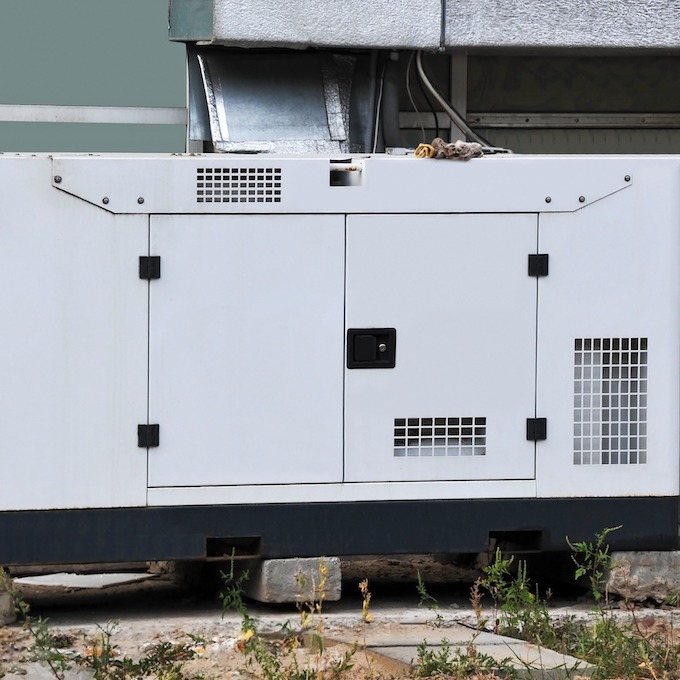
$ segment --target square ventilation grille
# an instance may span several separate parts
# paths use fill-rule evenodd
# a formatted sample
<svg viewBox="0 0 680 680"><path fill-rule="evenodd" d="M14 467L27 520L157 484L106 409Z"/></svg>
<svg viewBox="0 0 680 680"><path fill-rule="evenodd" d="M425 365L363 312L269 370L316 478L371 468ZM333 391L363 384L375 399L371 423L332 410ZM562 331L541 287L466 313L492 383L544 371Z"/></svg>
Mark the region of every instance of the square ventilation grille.
<svg viewBox="0 0 680 680"><path fill-rule="evenodd" d="M222 167L220 168L198 168L196 172L196 202L201 203L281 203L281 168L240 168Z"/></svg>
<svg viewBox="0 0 680 680"><path fill-rule="evenodd" d="M394 457L433 457L456 456L481 456L486 454L486 417L425 417L421 418L394 418Z"/></svg>
<svg viewBox="0 0 680 680"><path fill-rule="evenodd" d="M647 462L647 382L648 338L576 339L574 347L574 465L608 465L643 464Z"/></svg>

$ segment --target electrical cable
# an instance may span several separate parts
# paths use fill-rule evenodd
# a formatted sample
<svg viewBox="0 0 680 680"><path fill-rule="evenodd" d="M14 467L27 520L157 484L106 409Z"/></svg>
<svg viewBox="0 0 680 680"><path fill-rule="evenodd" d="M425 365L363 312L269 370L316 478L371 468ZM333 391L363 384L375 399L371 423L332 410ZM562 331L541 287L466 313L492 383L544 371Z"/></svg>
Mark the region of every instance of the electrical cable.
<svg viewBox="0 0 680 680"><path fill-rule="evenodd" d="M379 130L382 102L384 82L384 78L386 65L385 63L381 71L379 92L377 101L375 117L375 124L374 137L372 149L372 153L376 153Z"/></svg>
<svg viewBox="0 0 680 680"><path fill-rule="evenodd" d="M406 74L406 89L409 100L415 112L422 136L420 141L425 142L425 129L418 109L413 98L410 86L410 72L415 55L415 51L413 51L407 65Z"/></svg>
<svg viewBox="0 0 680 680"><path fill-rule="evenodd" d="M441 132L439 126L438 118L436 108L433 103L428 93L423 84L422 80L418 76L417 81L420 91L430 110L433 116L434 120L435 137L439 137Z"/></svg>
<svg viewBox="0 0 680 680"><path fill-rule="evenodd" d="M485 140L471 129L460 113L444 99L444 98L436 89L428 78L424 71L422 64L422 51L418 51L416 57L416 63L419 76L425 86L430 92L435 99L442 107L451 120L469 137L473 140L485 146L490 146L489 142Z"/></svg>

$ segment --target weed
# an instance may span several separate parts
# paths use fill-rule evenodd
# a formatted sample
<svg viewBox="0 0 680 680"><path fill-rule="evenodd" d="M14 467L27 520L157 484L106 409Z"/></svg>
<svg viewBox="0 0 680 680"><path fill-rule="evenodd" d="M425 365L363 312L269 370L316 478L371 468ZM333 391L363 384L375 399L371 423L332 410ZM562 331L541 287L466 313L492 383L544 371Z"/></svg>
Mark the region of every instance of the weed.
<svg viewBox="0 0 680 680"><path fill-rule="evenodd" d="M370 623L373 619L373 614L370 613L370 603L372 596L371 592L369 590L369 582L367 578L360 581L359 586L358 586L362 596L362 619L364 623Z"/></svg>
<svg viewBox="0 0 680 680"><path fill-rule="evenodd" d="M608 596L604 587L606 574L611 567L611 556L609 552L609 546L606 542L607 536L622 527L620 526L606 528L601 532L595 534L595 542L581 541L572 543L567 536L566 541L572 551L572 560L576 566L575 575L576 581L587 575L591 593L596 602L600 601L604 594L605 602Z"/></svg>
<svg viewBox="0 0 680 680"><path fill-rule="evenodd" d="M16 610L23 618L24 629L28 631L32 638L33 642L26 657L27 661L40 663L48 667L57 680L63 680L65 674L71 667L71 660L59 645L64 641L53 635L48 626L48 619L30 615L30 606L11 589L11 585L5 585L7 590L13 598L16 604ZM12 583L3 571L2 576L5 584Z"/></svg>
<svg viewBox="0 0 680 680"><path fill-rule="evenodd" d="M218 595L222 606L222 613L223 619L226 612L232 610L237 612L241 618L241 627L244 634L255 629L254 622L249 615L247 607L243 600L244 594L243 584L249 579L249 571L243 570L237 577L235 573L235 549L232 549L232 554L229 564L230 566L228 574L220 570L220 574L225 586L225 590Z"/></svg>
<svg viewBox="0 0 680 680"><path fill-rule="evenodd" d="M301 630L307 630L307 645L312 652L302 664L297 651L303 643L304 638L295 633L288 622L281 626L282 639L268 639L258 633L243 598L243 575L234 578L233 554L229 574L222 573L227 589L221 597L224 613L229 609L237 610L242 620L242 632L237 646L246 657L246 669L251 675L269 680L318 680L322 678L335 680L353 667L353 659L358 647L358 643L340 655L326 653L323 636L323 606L326 599L328 568L322 557L319 562L318 581L313 576L310 581L300 570L296 575Z"/></svg>
<svg viewBox="0 0 680 680"><path fill-rule="evenodd" d="M426 606L431 612L435 613L434 625L440 627L443 623L443 618L441 614L437 600L428 592L419 570L416 571L417 578L417 582L416 586L419 597L419 606Z"/></svg>
<svg viewBox="0 0 680 680"><path fill-rule="evenodd" d="M458 647L452 651L448 640L442 638L441 645L437 651L429 649L426 642L421 643L417 648L418 660L414 670L415 676L420 678L440 676L445 676L462 680L466 678L483 676L490 677L496 677L499 672L505 677L511 677L515 674L509 657L498 662L491 656L478 651L475 647L473 641L468 644L464 654Z"/></svg>

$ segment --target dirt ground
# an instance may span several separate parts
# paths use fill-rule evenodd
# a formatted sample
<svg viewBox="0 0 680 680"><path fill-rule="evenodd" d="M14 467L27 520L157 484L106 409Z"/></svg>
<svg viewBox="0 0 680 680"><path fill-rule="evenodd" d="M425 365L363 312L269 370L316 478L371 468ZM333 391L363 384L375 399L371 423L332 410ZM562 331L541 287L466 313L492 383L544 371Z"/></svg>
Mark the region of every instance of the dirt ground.
<svg viewBox="0 0 680 680"><path fill-rule="evenodd" d="M231 612L224 617L217 596L196 595L196 591L178 583L174 574L162 574L154 580L95 591L24 586L18 589L20 597L31 606L31 615L48 619L49 629L55 640L55 646L66 658L78 657L90 664L94 655L100 654L107 637L113 651L112 662L122 661L126 656L135 661L154 653L160 644L182 645L182 653L176 656L181 661L185 677L218 680L261 674L245 652L240 617ZM430 613L417 610L417 596L413 582L416 568L429 583L451 582L470 575L467 567L443 563L433 556L405 560L395 559L343 563L343 603L326 603L320 615L313 616L304 629L305 635L293 636L294 643L282 641L281 626L302 633L300 614L295 605L263 605L258 603L247 603L257 628L273 654L277 654L288 665L294 658L301 668L310 667L319 671L328 670L343 662L349 654L352 664L351 677L404 677L409 670L402 664L362 648L361 639L367 626L386 630L400 624L400 607L383 602L380 614L376 613L371 623L362 622L361 597L356 586L363 577L390 587L389 584L407 583L409 605L421 620ZM17 677L24 672L35 638L19 623L0 628L0 676ZM357 640L357 650L331 639L336 635ZM312 644L312 637L318 634L324 639L324 653L319 654L318 645Z"/></svg>
<svg viewBox="0 0 680 680"><path fill-rule="evenodd" d="M192 657L182 661L184 677L208 680L227 680L249 676L258 668L249 666L239 616L232 612L223 616L216 590L207 594L177 582L174 574L166 573L152 580L100 590L74 590L23 586L18 593L30 606L33 617L46 617L57 648L67 655L93 660L109 630L114 663L128 657L136 661L153 653L162 645L183 645L181 656ZM475 617L468 600L468 590L483 566L472 560L463 563L428 557L343 563L343 600L339 603L325 603L321 616L314 617L301 646L293 652L281 642L282 625L298 632L301 617L295 605L264 605L248 602L249 614L254 617L258 631L270 645L269 649L290 662L294 654L300 667L327 670L342 662L351 647L331 641L336 636L358 641L358 648L351 656L352 669L348 677L378 680L407 677L409 667L363 649L361 643L369 626L386 632L405 623L429 623L435 617L427 607L419 607L415 584L416 569L438 600L444 624L455 622L474 627ZM19 623L0 628L0 677L17 678L27 668L23 660L29 657L34 637ZM677 608L641 608L637 616L645 631L680 630L680 613ZM568 615L588 618L591 604L572 597L553 603L556 616ZM362 602L357 586L362 578L368 578L374 595L370 607L372 622L362 621ZM310 635L317 632L326 640L327 646L322 656L310 643Z"/></svg>

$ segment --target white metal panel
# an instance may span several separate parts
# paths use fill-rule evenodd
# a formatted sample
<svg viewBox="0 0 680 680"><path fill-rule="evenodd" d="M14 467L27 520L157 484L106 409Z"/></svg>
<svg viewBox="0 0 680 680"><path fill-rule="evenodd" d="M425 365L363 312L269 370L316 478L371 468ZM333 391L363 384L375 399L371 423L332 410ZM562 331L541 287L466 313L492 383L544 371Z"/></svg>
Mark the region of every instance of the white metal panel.
<svg viewBox="0 0 680 680"><path fill-rule="evenodd" d="M344 219L339 216L166 216L152 217L151 252L162 257L162 278L152 283L150 327L150 420L160 425L160 446L150 452L149 483L151 487L342 481L342 453Z"/></svg>
<svg viewBox="0 0 680 680"><path fill-rule="evenodd" d="M534 480L487 480L483 481L436 481L389 483L376 483L279 485L243 485L231 487L208 486L194 487L174 487L152 488L148 490L148 501L150 506L179 505L252 504L263 503L307 503L404 500L509 498L531 498L536 496L536 484Z"/></svg>
<svg viewBox="0 0 680 680"><path fill-rule="evenodd" d="M679 474L678 447L680 312L677 295L680 288L680 204L678 197L680 170L677 160L660 158L639 160L635 167L635 184L630 191L622 192L574 214L540 215L540 251L550 255L550 275L540 282L539 295L538 413L547 418L548 439L537 446L537 483L540 496L678 495ZM631 366L627 377L620 370L616 385L611 385L601 369L618 365L612 354L604 360L604 350L584 359L585 366L576 365L576 339L648 339L647 384L638 367L634 376L631 369L640 359L626 358ZM622 440L616 443L625 455L614 454L610 436Z"/></svg>
<svg viewBox="0 0 680 680"><path fill-rule="evenodd" d="M331 186L330 170L338 165L328 156L297 156L209 154L198 156L99 157L59 156L54 162L55 187L114 213L316 213L467 213L561 212L578 210L610 194L631 187L633 159L629 157L488 157L464 162L377 155L342 162L343 167L354 166L350 186ZM265 195L266 191L279 191L277 196Z"/></svg>
<svg viewBox="0 0 680 680"><path fill-rule="evenodd" d="M534 444L526 441L526 418L534 415L536 280L528 276L527 259L536 248L537 218L531 215L498 215L348 216L346 328L396 328L396 366L392 369L346 369L345 481L396 481L490 479L529 479L534 477ZM435 445L401 452L395 442L397 419L446 418L447 451ZM471 417L484 420L484 448L463 441L468 433L450 431L451 419Z"/></svg>
<svg viewBox="0 0 680 680"><path fill-rule="evenodd" d="M148 218L141 216L115 216L96 209L51 187L52 164L49 158L4 157L0 159L0 182L3 198L0 208L0 353L0 456L3 472L0 476L0 510L144 505L146 500L146 452L137 447L137 424L146 421L147 284L138 279L138 258L148 250Z"/></svg>

